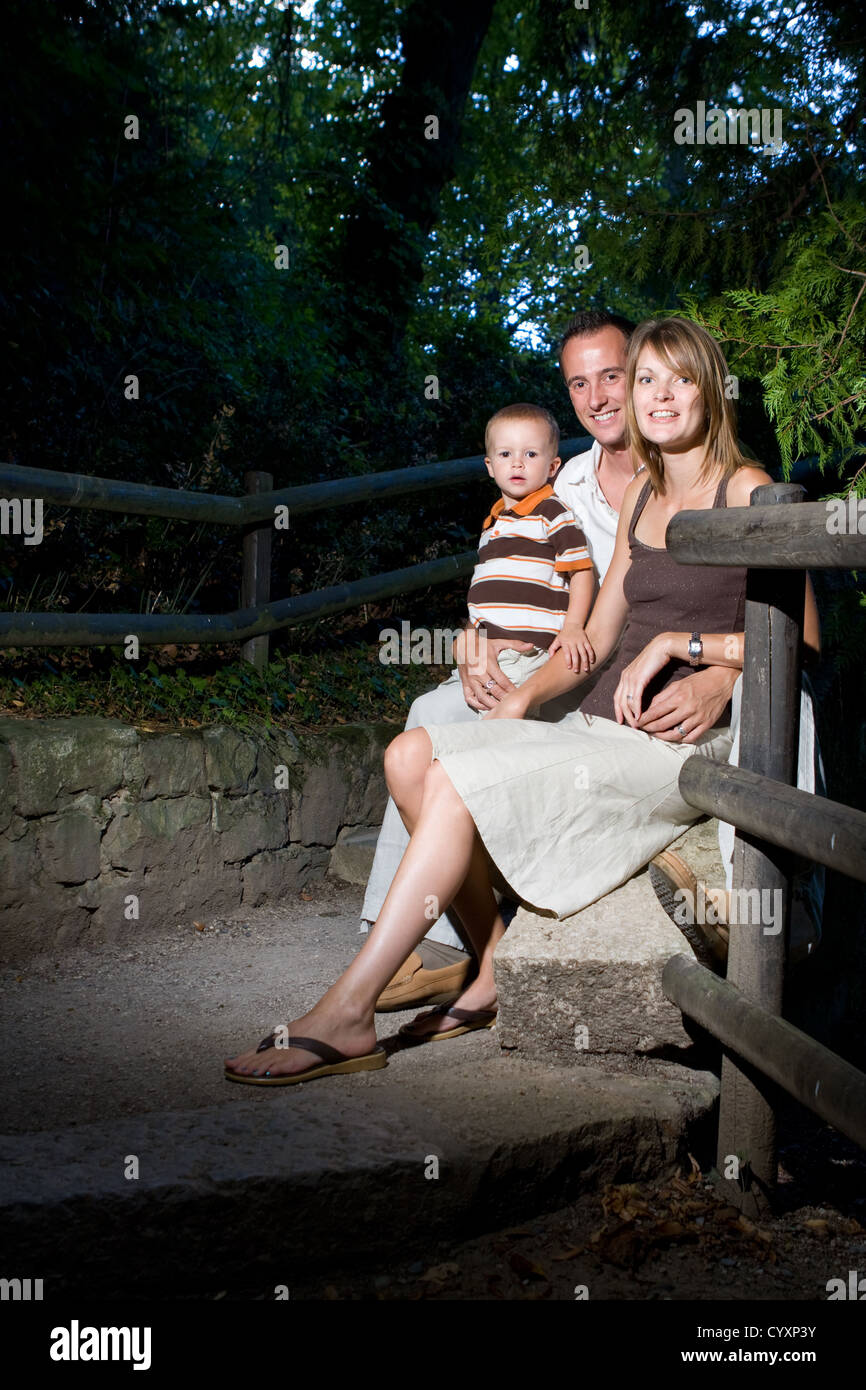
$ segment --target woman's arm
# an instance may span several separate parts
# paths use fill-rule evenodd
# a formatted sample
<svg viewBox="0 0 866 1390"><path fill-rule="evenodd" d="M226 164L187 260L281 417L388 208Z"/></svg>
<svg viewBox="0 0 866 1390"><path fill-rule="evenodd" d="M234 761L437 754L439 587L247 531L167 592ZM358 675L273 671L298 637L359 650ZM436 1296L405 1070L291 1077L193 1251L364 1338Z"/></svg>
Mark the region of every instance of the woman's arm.
<svg viewBox="0 0 866 1390"><path fill-rule="evenodd" d="M688 645L691 634L683 632L665 632L657 635L622 673L619 685L614 695L614 705L617 721L646 729L649 722L641 709L642 695L647 683L671 660L684 661L689 660ZM744 634L700 634L703 646L702 664L708 667L743 670ZM728 500L730 506L748 506L751 495L756 487L773 481L763 469L749 466L739 469L729 481ZM805 656L820 656L820 626L813 587L807 573L803 633ZM690 727L687 737L693 741L703 729Z"/></svg>
<svg viewBox="0 0 866 1390"><path fill-rule="evenodd" d="M595 670L607 660L619 640L628 615L628 605L624 597L623 584L630 565L628 534L632 514L645 477L635 478L626 490L620 514L613 557L584 630L596 655ZM528 712L583 683L589 675L588 671L574 672L567 666L561 648L519 688L508 693L484 718L524 718Z"/></svg>

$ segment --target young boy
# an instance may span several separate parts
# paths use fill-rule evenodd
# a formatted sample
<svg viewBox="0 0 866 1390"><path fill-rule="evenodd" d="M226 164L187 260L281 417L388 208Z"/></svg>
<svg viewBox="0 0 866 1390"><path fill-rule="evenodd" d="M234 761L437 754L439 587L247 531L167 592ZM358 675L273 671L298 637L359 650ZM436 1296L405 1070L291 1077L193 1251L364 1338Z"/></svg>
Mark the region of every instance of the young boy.
<svg viewBox="0 0 866 1390"><path fill-rule="evenodd" d="M487 470L502 492L484 523L476 565L468 593L469 624L492 637L531 642L536 650L521 664L533 668L561 647L571 670L588 670L596 658L584 630L594 592L594 574L585 539L570 510L555 496L550 481L559 467L559 427L548 410L521 402L498 411L488 422L485 438Z"/></svg>

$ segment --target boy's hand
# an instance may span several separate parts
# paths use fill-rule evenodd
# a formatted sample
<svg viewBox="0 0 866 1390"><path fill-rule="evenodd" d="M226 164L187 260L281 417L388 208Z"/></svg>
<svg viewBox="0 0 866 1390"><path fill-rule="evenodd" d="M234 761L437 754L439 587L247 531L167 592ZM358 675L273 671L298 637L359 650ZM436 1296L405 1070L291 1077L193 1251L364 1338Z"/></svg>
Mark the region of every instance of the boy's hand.
<svg viewBox="0 0 866 1390"><path fill-rule="evenodd" d="M583 628L577 625L569 625L566 621L548 650L549 656L553 656L557 650L562 649L565 663L574 672L588 672L596 660L595 653Z"/></svg>

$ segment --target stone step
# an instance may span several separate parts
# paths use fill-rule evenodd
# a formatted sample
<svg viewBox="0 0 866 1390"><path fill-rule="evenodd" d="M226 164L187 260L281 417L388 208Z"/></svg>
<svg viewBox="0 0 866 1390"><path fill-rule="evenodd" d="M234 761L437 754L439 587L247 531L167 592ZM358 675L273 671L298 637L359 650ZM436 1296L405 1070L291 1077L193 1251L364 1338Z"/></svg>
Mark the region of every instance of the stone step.
<svg viewBox="0 0 866 1390"><path fill-rule="evenodd" d="M379 831L379 827L343 828L331 852L328 874L355 885L365 886L371 873Z"/></svg>
<svg viewBox="0 0 866 1390"><path fill-rule="evenodd" d="M0 1136L0 1219L4 1232L4 1274L39 1275L48 1300L59 1295L189 1297L224 1291L273 1300L275 1287L325 1271L385 1255L426 1257L438 1240L457 1240L558 1207L608 1182L639 1181L673 1175L701 1144L719 1092L715 1076L661 1063L653 1077L612 1074L589 1066L580 1074L499 1053L494 1033L394 1058L388 1070L352 1077L337 1077L274 1093L237 1086L229 1104L122 1117L57 1132ZM140 1170L128 1181L130 1156L138 1156Z"/></svg>
<svg viewBox="0 0 866 1390"><path fill-rule="evenodd" d="M681 1012L664 996L661 986L662 969L673 954L693 953L686 938L661 907L645 869L613 892L563 921L521 906L496 951L494 964L499 998L498 1030L501 1044L527 1057L542 1057L561 1065L578 1065L590 1054L646 1054L657 1049L686 1047L692 1042L683 1025ZM706 820L689 828L670 848L677 851L707 886L724 886L724 874L717 842L718 821Z"/></svg>

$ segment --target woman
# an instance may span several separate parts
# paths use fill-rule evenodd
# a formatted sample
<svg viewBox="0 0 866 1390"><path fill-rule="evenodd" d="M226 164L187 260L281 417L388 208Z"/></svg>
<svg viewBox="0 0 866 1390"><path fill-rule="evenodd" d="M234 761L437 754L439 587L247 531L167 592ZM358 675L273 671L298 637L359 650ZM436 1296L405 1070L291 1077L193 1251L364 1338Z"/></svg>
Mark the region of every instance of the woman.
<svg viewBox="0 0 866 1390"><path fill-rule="evenodd" d="M680 567L666 554L665 535L669 520L681 510L748 505L752 489L772 479L744 458L737 443L734 407L725 394L726 364L718 345L703 329L682 319L643 323L632 337L627 362L627 408L630 437L644 466L625 493L613 559L586 630L601 665L621 642L617 655L577 711L555 725L527 718L535 708L581 683L559 653L479 723L414 729L399 736L385 754L387 783L412 838L373 931L352 964L307 1015L225 1063L228 1080L280 1086L339 1071L376 1069L388 1061L374 1034L374 1006L380 991L422 936L431 918L451 905L460 916L478 959L478 974L453 1007L428 1010L403 1031L419 1039L442 1039L493 1024L496 1004L492 954L505 929L490 880L488 854L519 898L562 917L574 913L623 882L675 839L698 814L681 799L676 784L683 760L696 754L726 760L732 743L727 723L689 744L659 740L636 728L643 706L656 692L701 664L742 668L746 571L739 567ZM817 611L808 587L804 640L818 649Z"/></svg>

